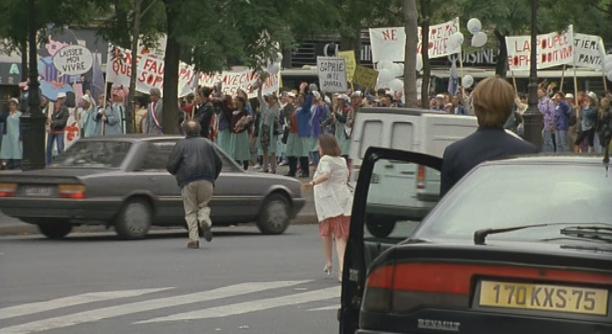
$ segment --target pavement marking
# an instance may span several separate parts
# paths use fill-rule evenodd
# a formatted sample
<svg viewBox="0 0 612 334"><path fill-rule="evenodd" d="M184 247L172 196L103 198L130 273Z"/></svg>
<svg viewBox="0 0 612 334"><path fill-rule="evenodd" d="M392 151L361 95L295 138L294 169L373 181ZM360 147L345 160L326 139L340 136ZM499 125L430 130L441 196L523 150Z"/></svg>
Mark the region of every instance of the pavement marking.
<svg viewBox="0 0 612 334"><path fill-rule="evenodd" d="M337 305L333 305L316 308L308 309L307 312L320 311L336 310L340 309L340 305L338 303Z"/></svg>
<svg viewBox="0 0 612 334"><path fill-rule="evenodd" d="M218 318L265 310L285 306L301 304L316 301L331 299L340 297L341 287L336 287L326 288L302 293L294 294L278 297L263 299L220 306L189 312L176 314L168 316L155 318L134 323L136 324L146 324L150 323L199 319Z"/></svg>
<svg viewBox="0 0 612 334"><path fill-rule="evenodd" d="M0 334L24 334L33 333L72 326L74 325L97 321L104 319L176 306L225 298L267 290L302 284L309 282L307 279L302 281L284 281L262 282L254 282L238 284L200 292L163 298L153 299L91 310L22 324L4 328L0 328Z"/></svg>
<svg viewBox="0 0 612 334"><path fill-rule="evenodd" d="M173 287L168 287L164 288L143 289L129 290L123 290L100 292L92 292L75 295L67 297L59 298L46 301L35 302L0 308L0 320L15 317L33 314L61 308L102 301L139 296L142 295L166 290L173 289Z"/></svg>

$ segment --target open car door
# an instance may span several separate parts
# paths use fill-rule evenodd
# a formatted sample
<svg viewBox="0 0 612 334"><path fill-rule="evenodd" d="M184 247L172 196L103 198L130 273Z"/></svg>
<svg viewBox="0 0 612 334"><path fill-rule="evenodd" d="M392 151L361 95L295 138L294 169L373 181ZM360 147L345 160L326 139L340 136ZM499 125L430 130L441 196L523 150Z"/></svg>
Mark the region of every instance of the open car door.
<svg viewBox="0 0 612 334"><path fill-rule="evenodd" d="M341 308L339 312L340 334L354 334L359 327L359 313L367 275L371 263L383 252L399 242L409 239L420 223L439 200L442 159L425 154L382 148L370 147L365 154L356 186L349 239L345 256L342 285Z"/></svg>

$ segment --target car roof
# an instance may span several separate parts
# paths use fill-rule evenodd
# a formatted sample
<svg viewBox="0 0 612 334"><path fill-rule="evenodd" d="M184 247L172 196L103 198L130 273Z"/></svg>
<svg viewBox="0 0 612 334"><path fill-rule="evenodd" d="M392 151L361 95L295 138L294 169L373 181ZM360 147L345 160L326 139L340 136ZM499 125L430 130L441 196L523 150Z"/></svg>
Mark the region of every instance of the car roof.
<svg viewBox="0 0 612 334"><path fill-rule="evenodd" d="M102 140L107 141L126 141L135 142L146 141L169 140L177 140L185 138L179 135L166 135L150 136L142 134L126 134L128 135L110 136L104 136L84 138L80 139L82 141L98 141Z"/></svg>
<svg viewBox="0 0 612 334"><path fill-rule="evenodd" d="M596 155L582 155L572 154L562 155L540 154L538 155L531 155L516 157L500 160L488 161L481 164L480 166L518 165L599 165L603 165L603 157Z"/></svg>

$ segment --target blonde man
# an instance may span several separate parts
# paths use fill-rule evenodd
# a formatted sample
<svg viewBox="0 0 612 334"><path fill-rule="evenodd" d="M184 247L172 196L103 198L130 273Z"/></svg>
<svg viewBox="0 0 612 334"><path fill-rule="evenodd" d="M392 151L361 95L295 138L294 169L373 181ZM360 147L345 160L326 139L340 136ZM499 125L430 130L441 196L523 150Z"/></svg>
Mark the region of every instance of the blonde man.
<svg viewBox="0 0 612 334"><path fill-rule="evenodd" d="M473 108L478 121L479 127L477 131L469 136L448 146L444 152L441 183L441 197L445 194L465 175L474 167L485 161L501 159L511 156L536 153L538 151L535 146L505 132L503 126L512 112L515 99L515 92L512 86L506 81L498 77L491 77L482 81L477 85L472 94Z"/></svg>

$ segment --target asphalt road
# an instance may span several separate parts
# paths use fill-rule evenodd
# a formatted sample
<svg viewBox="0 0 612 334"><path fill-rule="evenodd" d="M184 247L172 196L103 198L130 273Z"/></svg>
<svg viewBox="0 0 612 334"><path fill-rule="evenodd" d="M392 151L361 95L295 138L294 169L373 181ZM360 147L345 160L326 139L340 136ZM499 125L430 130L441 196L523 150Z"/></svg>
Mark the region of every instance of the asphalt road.
<svg viewBox="0 0 612 334"><path fill-rule="evenodd" d="M41 332L50 334L95 333L265 333L336 333L338 328L336 316L339 301L340 287L335 277L328 277L322 272L323 262L317 224L291 226L285 235L264 237L252 226L215 229L215 240L198 250L186 249L186 231L155 231L149 239L138 241L119 241L112 232L82 233L71 234L66 240L52 241L38 235L0 237L0 334Z"/></svg>

